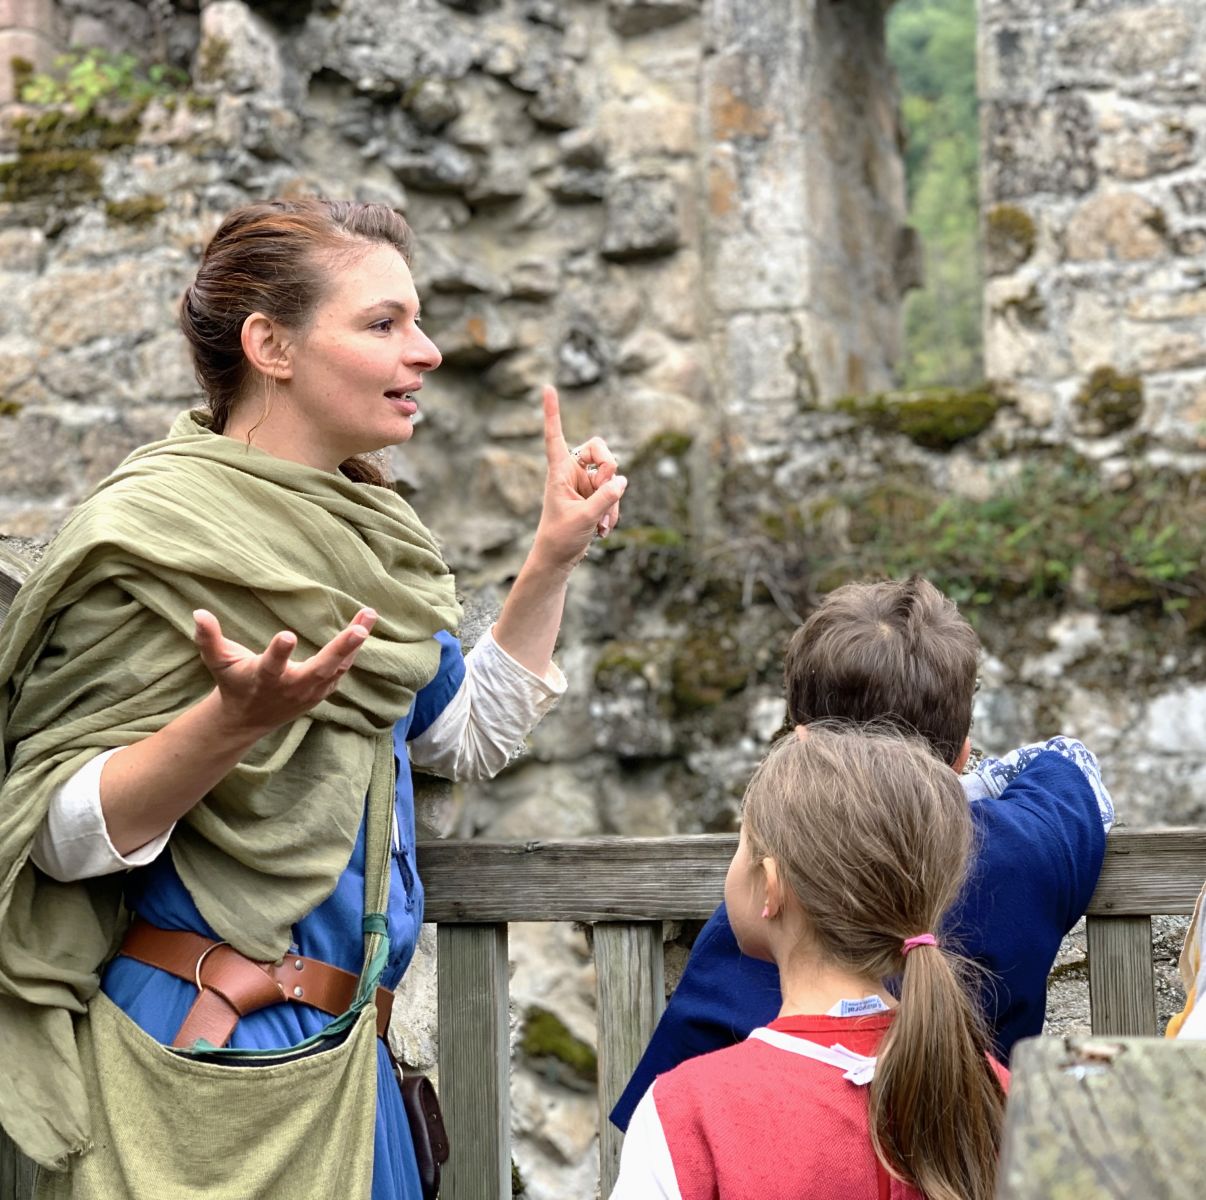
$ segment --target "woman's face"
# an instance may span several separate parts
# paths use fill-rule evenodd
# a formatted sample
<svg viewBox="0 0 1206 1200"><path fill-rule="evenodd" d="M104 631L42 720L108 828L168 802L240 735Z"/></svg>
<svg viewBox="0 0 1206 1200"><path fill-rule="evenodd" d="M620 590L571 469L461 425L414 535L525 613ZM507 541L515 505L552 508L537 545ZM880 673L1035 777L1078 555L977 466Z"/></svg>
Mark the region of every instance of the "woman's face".
<svg viewBox="0 0 1206 1200"><path fill-rule="evenodd" d="M767 937L767 920L761 915L767 900L765 873L760 864L754 861L744 826L741 830L739 844L726 875L724 894L729 921L741 952L748 956L769 961L773 960Z"/></svg>
<svg viewBox="0 0 1206 1200"><path fill-rule="evenodd" d="M332 268L326 298L319 304L310 326L291 347L290 404L305 424L304 436L337 464L354 455L407 441L412 435L424 373L439 367L442 355L418 325L419 304L411 272L396 248L375 243L352 261Z"/></svg>

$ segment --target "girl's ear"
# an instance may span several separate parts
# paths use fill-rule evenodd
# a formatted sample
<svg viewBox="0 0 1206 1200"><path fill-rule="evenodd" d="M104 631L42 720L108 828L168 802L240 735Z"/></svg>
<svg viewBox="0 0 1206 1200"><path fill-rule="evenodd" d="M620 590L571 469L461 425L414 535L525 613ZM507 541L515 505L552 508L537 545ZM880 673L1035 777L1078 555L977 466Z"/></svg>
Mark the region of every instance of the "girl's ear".
<svg viewBox="0 0 1206 1200"><path fill-rule="evenodd" d="M292 376L291 341L286 339L284 330L279 324L260 312L253 312L245 319L241 332L241 344L244 355L251 367L264 376L278 380L289 380Z"/></svg>
<svg viewBox="0 0 1206 1200"><path fill-rule="evenodd" d="M772 857L768 856L763 858L760 864L763 870L766 895L765 911L768 919L773 919L782 913L784 906L784 897L783 886L776 860Z"/></svg>

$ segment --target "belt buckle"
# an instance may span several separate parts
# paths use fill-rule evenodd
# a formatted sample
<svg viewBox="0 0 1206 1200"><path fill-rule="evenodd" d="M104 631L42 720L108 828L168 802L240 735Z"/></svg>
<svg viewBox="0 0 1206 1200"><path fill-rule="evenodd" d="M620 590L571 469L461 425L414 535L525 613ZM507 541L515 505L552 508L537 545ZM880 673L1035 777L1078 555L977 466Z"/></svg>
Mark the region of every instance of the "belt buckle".
<svg viewBox="0 0 1206 1200"><path fill-rule="evenodd" d="M201 980L202 968L205 960L215 950L223 946L230 945L225 941L217 941L204 949L199 956L195 966L194 979L198 992L204 992L204 987Z"/></svg>

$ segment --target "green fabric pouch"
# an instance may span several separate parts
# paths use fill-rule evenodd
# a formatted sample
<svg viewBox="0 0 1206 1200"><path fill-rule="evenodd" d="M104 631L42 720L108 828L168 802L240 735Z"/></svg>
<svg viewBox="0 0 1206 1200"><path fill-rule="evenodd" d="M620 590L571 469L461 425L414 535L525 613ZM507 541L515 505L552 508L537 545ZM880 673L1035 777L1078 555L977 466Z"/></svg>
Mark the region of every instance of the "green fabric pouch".
<svg viewBox="0 0 1206 1200"><path fill-rule="evenodd" d="M261 1051L197 1047L186 1052L156 1043L101 992L77 1025L77 1041L92 1118L92 1145L64 1172L39 1171L34 1200L248 1200L331 1200L369 1200L372 1180L377 1088L376 1009L373 1000L389 951L385 912L388 899L393 773L392 736L382 734L377 740L366 828L365 957L353 1006L316 1035L290 1048Z"/></svg>

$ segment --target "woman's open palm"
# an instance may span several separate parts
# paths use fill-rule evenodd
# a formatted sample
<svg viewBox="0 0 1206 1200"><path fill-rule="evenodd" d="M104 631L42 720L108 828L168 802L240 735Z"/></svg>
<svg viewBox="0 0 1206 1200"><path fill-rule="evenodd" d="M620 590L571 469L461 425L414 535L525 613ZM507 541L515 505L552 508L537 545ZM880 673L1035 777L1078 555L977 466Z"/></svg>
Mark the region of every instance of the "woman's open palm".
<svg viewBox="0 0 1206 1200"><path fill-rule="evenodd" d="M272 730L305 714L337 689L377 620L376 611L361 608L350 624L309 658L294 663L291 657L297 645L297 636L288 630L277 633L261 653L223 636L217 616L201 608L194 612L195 628L194 638L201 659L212 676L229 720L238 727Z"/></svg>

